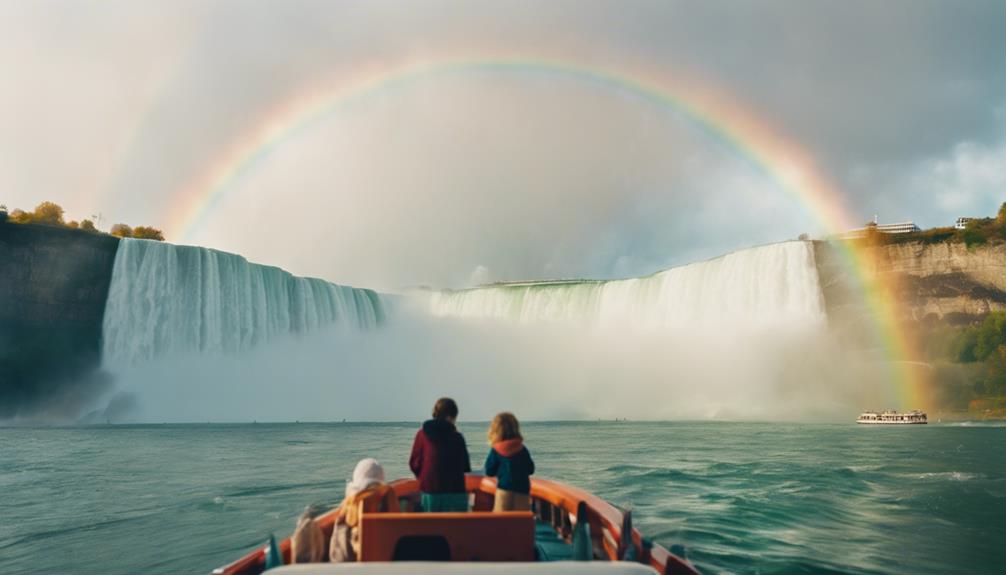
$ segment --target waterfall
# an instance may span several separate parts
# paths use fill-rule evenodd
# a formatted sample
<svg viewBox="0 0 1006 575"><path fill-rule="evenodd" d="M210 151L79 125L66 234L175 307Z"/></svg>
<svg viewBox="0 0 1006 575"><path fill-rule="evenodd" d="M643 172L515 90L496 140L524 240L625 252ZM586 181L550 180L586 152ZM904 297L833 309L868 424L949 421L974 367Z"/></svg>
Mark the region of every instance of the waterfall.
<svg viewBox="0 0 1006 575"><path fill-rule="evenodd" d="M574 280L499 284L463 290L432 292L428 309L435 316L506 319L522 323L549 322L577 322L597 325L626 324L659 329L688 329L705 326L721 329L739 325L754 327L784 324L823 326L827 320L811 242L791 241L742 250L711 260L669 269L647 277L605 281Z"/></svg>
<svg viewBox="0 0 1006 575"><path fill-rule="evenodd" d="M376 326L383 320L385 304L377 292L332 284L319 279L296 277L279 268L250 263L240 256L209 249L144 240L122 239L116 254L103 323L102 352L104 364L132 363L178 352L229 353L244 351L279 335L308 332L331 324L351 330L364 330Z"/></svg>

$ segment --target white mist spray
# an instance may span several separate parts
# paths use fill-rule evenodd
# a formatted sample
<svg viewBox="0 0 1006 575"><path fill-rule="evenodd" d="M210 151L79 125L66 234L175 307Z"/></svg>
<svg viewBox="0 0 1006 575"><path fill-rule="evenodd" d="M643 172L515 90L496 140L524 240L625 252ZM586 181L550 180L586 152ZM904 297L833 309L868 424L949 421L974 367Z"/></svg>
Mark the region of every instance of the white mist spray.
<svg viewBox="0 0 1006 575"><path fill-rule="evenodd" d="M121 389L138 400L129 419L143 421L419 420L435 397L451 395L462 404L463 419L487 419L504 408L530 419L617 417L657 419L838 419L856 411L864 390L878 385L869 359L843 350L830 335L810 243L792 242L756 248L642 278L605 282L575 282L510 285L440 293L423 292L395 305L395 314L375 330L359 330L375 324L390 298L325 284L319 294L283 271L247 264L243 259L205 250L126 242L117 265L108 314L105 355ZM309 302L296 303L293 293L313 294Z"/></svg>

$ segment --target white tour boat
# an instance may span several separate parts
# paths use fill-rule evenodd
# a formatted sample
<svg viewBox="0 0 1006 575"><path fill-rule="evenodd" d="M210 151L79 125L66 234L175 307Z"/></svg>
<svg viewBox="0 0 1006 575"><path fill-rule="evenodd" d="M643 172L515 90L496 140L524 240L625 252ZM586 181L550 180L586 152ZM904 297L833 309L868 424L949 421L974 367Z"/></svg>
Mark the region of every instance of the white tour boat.
<svg viewBox="0 0 1006 575"><path fill-rule="evenodd" d="M889 410L882 413L869 411L861 414L857 419L857 424L928 424L926 413L918 410L902 413L893 410Z"/></svg>

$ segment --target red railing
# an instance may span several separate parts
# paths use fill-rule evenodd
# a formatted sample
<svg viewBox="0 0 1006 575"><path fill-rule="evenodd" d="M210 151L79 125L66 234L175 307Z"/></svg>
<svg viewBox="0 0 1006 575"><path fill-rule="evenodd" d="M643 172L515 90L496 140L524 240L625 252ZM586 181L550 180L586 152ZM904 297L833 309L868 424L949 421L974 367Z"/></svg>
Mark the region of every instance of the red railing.
<svg viewBox="0 0 1006 575"><path fill-rule="evenodd" d="M623 557L631 544L635 549L635 554L641 563L648 564L661 574L698 574L697 570L688 562L672 554L665 548L657 544L644 548L641 533L633 527L630 541L623 541L622 534L625 515L605 500L581 489L545 479L531 479L531 496L537 504L538 519L550 521L560 535L567 539L571 536L572 526L584 519L576 516L579 505L583 503L592 536L595 557L616 561ZM491 510L496 488L496 479L470 473L466 478L466 490L474 495L474 510ZM214 570L213 575L257 575L263 572L265 565L264 547L260 547L229 565ZM410 508L416 508L419 496L418 482L414 479L399 479L390 484L398 497L410 501ZM340 506L316 518L327 542L330 537L336 520L343 512ZM278 544L285 563L290 561L290 541L287 537Z"/></svg>

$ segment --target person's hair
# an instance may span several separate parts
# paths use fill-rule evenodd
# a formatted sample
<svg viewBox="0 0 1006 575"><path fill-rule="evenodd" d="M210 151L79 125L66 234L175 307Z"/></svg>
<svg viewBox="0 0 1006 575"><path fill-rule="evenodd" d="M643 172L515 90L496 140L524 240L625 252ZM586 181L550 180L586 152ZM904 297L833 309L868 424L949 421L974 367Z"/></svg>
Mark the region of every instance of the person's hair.
<svg viewBox="0 0 1006 575"><path fill-rule="evenodd" d="M458 415L458 406L452 398L444 397L437 400L432 411L432 418L439 420L445 420L449 418L456 418Z"/></svg>
<svg viewBox="0 0 1006 575"><path fill-rule="evenodd" d="M511 439L522 439L518 420L511 412L501 412L494 417L489 427L488 434L488 439L490 444Z"/></svg>

